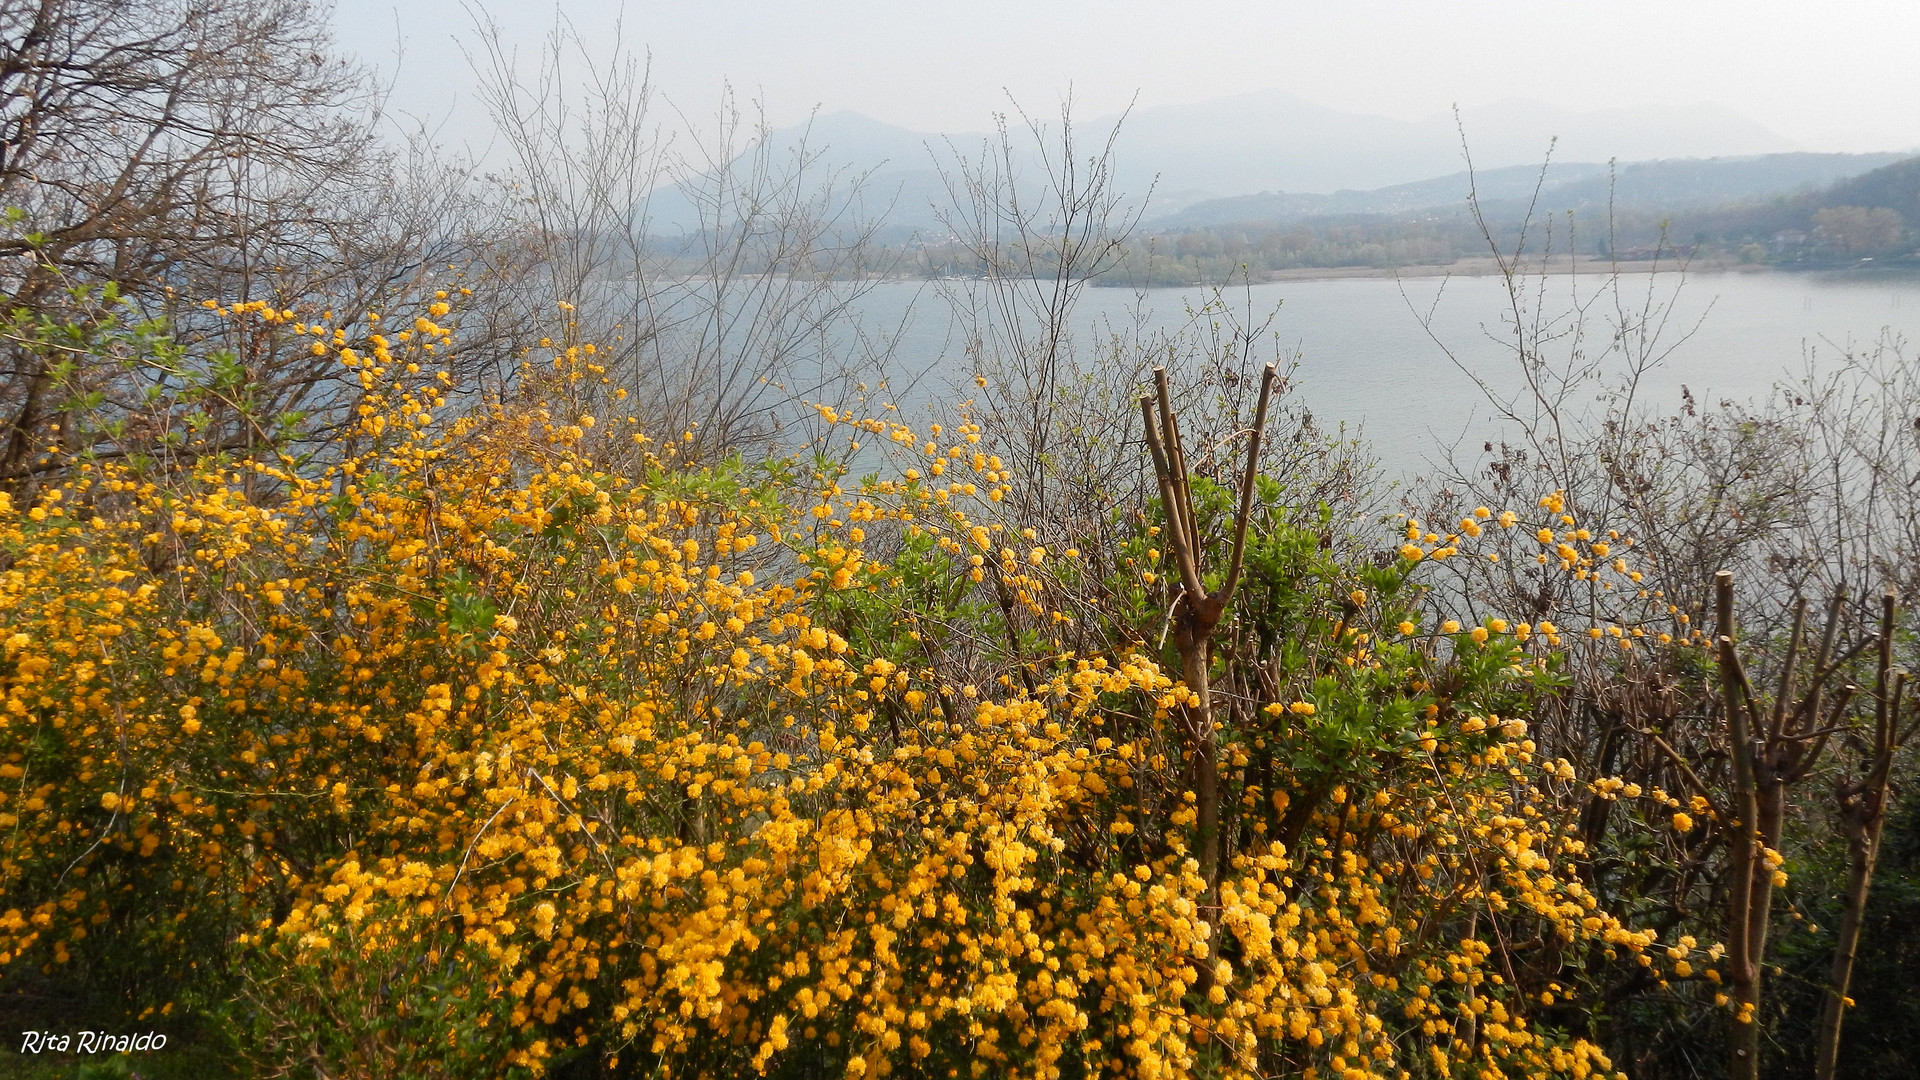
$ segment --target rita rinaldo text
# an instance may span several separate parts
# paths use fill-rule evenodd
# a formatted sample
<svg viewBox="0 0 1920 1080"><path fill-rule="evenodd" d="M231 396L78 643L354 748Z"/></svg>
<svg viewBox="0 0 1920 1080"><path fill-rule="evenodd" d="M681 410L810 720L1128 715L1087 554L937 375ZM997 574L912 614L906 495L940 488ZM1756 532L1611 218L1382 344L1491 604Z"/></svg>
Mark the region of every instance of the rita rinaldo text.
<svg viewBox="0 0 1920 1080"><path fill-rule="evenodd" d="M118 1034L83 1030L77 1032L25 1031L20 1049L21 1054L37 1054L43 1052L99 1053L143 1052L163 1049L167 1041L165 1033L149 1032L134 1034Z"/></svg>

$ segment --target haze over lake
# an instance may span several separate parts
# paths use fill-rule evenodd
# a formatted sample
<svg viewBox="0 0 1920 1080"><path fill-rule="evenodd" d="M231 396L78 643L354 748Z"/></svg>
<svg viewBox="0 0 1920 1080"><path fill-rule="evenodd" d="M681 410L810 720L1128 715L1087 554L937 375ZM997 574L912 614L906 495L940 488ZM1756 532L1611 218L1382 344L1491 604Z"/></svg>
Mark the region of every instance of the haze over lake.
<svg viewBox="0 0 1920 1080"><path fill-rule="evenodd" d="M1363 435L1389 474L1401 478L1428 472L1446 444L1472 449L1501 431L1480 391L1448 358L1435 337L1495 386L1519 385L1502 319L1509 301L1501 278L1479 276L1439 278L1356 277L1269 283L1225 292L1224 299L1259 322L1279 304L1271 329L1281 350L1298 358L1293 392L1325 428ZM1920 275L1840 273L1623 274L1620 294L1627 305L1673 302L1661 341L1674 344L1666 359L1642 384L1642 401L1665 414L1681 408L1683 385L1703 407L1725 400L1758 400L1803 371L1808 355L1830 363L1847 347L1868 348L1885 333L1910 342L1920 339ZM891 283L877 287L862 303L871 323L902 323L898 370L926 374L898 399L910 415L970 377L946 308L932 285ZM1125 326L1143 304L1150 325L1175 330L1212 297L1212 290L1096 288L1083 292L1072 325L1089 340L1105 326ZM1549 277L1541 307L1550 318L1569 310L1569 289L1589 297L1604 279L1595 275ZM1597 348L1610 334L1611 303L1595 305L1587 339ZM1409 301L1434 315L1430 336Z"/></svg>

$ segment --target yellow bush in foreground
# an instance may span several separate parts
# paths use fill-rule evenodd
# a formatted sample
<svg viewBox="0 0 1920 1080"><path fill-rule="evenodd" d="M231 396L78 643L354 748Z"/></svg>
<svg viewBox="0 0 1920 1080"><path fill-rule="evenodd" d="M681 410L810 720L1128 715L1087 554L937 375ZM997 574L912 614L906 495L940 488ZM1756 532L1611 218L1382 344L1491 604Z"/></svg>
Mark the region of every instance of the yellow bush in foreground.
<svg viewBox="0 0 1920 1080"><path fill-rule="evenodd" d="M561 1057L588 1052L620 1076L1592 1076L1611 1067L1594 1047L1533 1018L1577 1000L1585 957L1645 952L1654 935L1622 926L1578 882L1561 765L1534 763L1524 725L1493 712L1535 668L1531 645L1481 627L1452 641L1472 662L1436 658L1380 604L1329 639L1346 660L1304 700L1264 702L1260 730L1224 747L1243 840L1215 892L1198 876L1171 712L1186 694L1144 649L1047 654L1018 679L957 684L937 665L864 654L835 614L916 574L885 544L932 538L953 582L976 581L992 512L993 466L958 452L945 488L915 481L844 492L824 472L680 467L655 454L623 473L593 463L610 425L534 403L440 422L438 381L404 382L406 358L382 341L343 356L367 373L359 428L331 460L223 465L168 486L98 463L0 515L4 714L0 716L0 966L202 989L196 1009L237 984L243 1001L226 1014L262 1071L375 1077L537 1075ZM1288 731L1342 717L1412 717L1320 801L1290 849L1271 832L1297 797L1286 759L1264 774L1253 763ZM947 641L968 628L912 623L902 630ZM1003 573L1027 573L1049 556L1003 559Z"/></svg>

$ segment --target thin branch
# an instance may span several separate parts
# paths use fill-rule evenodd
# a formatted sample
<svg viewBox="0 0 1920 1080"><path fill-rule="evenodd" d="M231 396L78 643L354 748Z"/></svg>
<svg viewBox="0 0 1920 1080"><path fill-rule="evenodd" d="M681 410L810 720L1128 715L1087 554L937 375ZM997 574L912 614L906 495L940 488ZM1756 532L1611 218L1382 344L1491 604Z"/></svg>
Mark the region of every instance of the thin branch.
<svg viewBox="0 0 1920 1080"><path fill-rule="evenodd" d="M1230 604L1241 575L1246 537L1258 473L1259 452L1273 390L1278 378L1277 364L1269 363L1265 368L1253 427L1249 439L1246 467L1242 479L1239 505L1228 573L1219 593L1218 603L1223 611Z"/></svg>

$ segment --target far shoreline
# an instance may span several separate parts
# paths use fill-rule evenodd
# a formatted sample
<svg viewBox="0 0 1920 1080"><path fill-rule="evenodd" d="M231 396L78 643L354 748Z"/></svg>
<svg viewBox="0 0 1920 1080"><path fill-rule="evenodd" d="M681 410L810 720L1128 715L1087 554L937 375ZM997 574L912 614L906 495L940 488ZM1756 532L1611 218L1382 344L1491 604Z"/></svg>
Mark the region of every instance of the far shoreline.
<svg viewBox="0 0 1920 1080"><path fill-rule="evenodd" d="M1599 257L1555 258L1544 262L1524 259L1515 272L1520 277L1581 275L1604 276L1615 274L1793 274L1804 273L1913 274L1920 271L1920 265L1911 262L1861 263L1831 263L1792 265L1747 262L1727 257L1673 258L1609 261ZM1370 279L1426 279L1446 277L1500 277L1504 271L1492 256L1480 256L1443 264L1417 264L1394 267L1306 267L1266 271L1252 279L1252 284ZM1164 282L1141 286L1118 280L1092 282L1102 288L1206 288L1243 285L1236 279L1229 282Z"/></svg>
<svg viewBox="0 0 1920 1080"><path fill-rule="evenodd" d="M1670 259L1609 261L1599 258L1523 260L1515 270L1519 276L1582 274L1648 274L1684 271L1690 273L1713 272L1762 273L1783 269L1772 265L1723 259L1684 260L1676 256ZM1397 267L1297 268L1267 272L1261 280L1273 282L1369 278L1498 277L1504 272L1497 260L1489 255L1458 260L1448 264L1420 264Z"/></svg>

